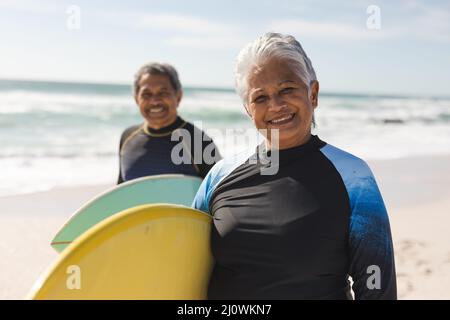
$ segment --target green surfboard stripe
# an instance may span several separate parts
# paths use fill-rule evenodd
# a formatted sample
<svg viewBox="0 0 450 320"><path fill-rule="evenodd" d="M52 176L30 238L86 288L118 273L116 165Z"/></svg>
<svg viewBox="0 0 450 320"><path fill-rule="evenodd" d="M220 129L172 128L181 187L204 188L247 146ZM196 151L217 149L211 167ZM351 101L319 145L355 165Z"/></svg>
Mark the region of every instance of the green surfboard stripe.
<svg viewBox="0 0 450 320"><path fill-rule="evenodd" d="M79 236L97 223L114 214L135 206L146 204L159 203L177 204L186 206L190 206L200 185L202 180L197 177L181 175L159 175L137 179L121 184L91 200L78 210L74 214L56 235L52 241L52 246L56 251L60 252Z"/></svg>

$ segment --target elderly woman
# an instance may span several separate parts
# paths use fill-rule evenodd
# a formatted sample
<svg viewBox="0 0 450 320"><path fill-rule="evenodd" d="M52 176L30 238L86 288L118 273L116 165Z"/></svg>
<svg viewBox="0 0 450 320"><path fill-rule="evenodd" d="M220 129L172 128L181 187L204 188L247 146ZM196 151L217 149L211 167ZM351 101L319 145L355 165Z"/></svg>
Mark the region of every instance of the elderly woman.
<svg viewBox="0 0 450 320"><path fill-rule="evenodd" d="M225 159L216 164L205 178L192 205L214 216L210 245L216 262L211 278L208 293L209 299L352 299L351 289L356 299L396 299L396 281L393 249L388 216L373 174L364 161L321 140L310 132L314 120L314 110L318 104L319 84L310 60L294 37L275 33L269 33L260 37L242 50L238 57L236 69L236 86L244 105L256 128L265 132L265 143L252 152L265 154L267 158L278 152L277 171L271 175L261 173L269 165L260 161L251 161L252 155L238 155L231 160ZM351 287L349 277L354 281Z"/></svg>

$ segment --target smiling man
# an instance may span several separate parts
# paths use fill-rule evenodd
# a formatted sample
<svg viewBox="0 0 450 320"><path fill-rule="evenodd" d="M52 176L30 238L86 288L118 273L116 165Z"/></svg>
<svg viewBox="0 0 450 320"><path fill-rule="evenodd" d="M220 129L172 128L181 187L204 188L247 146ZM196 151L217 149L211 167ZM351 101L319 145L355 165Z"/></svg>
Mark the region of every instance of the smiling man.
<svg viewBox="0 0 450 320"><path fill-rule="evenodd" d="M190 123L178 116L177 110L183 95L182 88L176 69L169 64L155 63L150 63L141 67L135 75L134 90L134 97L141 114L144 119L144 123L130 127L123 132L121 136L119 158L120 165L118 183L141 177L162 174L181 174L204 177L217 160L220 160L220 155L213 141L203 132ZM174 157L173 150L179 143L183 144L183 159L190 159L181 163ZM201 158L194 154L195 144L201 144ZM200 137L199 141L193 141L194 137ZM205 153L205 149L212 152ZM180 143L179 137L183 137Z"/></svg>

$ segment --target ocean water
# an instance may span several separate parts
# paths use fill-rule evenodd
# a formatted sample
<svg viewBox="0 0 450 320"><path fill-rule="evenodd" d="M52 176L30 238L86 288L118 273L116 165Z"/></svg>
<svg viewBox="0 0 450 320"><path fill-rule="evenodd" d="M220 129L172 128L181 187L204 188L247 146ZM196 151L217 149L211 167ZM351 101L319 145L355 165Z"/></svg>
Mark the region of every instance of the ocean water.
<svg viewBox="0 0 450 320"><path fill-rule="evenodd" d="M124 85L62 83L0 80L0 196L47 190L55 187L109 183L116 182L118 171L118 145L121 132L128 126L143 122L132 96L130 86ZM319 105L315 114L317 126L313 132L327 142L365 159L388 159L418 155L448 154L450 150L450 99L424 97L358 95L321 93L319 97ZM254 141L243 137L253 127L233 89L184 88L184 97L178 111L181 116L206 130L215 141L223 155L227 156L251 146Z"/></svg>

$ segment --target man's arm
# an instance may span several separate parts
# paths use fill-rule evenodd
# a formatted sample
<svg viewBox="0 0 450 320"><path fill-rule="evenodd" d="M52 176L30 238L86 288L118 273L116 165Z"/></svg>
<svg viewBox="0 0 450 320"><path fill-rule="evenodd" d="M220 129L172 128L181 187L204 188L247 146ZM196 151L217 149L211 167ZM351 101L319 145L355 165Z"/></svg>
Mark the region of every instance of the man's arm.
<svg viewBox="0 0 450 320"><path fill-rule="evenodd" d="M122 175L121 158L121 154L123 142L124 133L123 132L120 139L119 148L119 153L118 151L119 159L119 172L117 184L120 184L124 182Z"/></svg>
<svg viewBox="0 0 450 320"><path fill-rule="evenodd" d="M197 165L199 169L199 173L202 178L205 178L207 174L216 163L222 159L221 155L218 148L210 137L203 133L202 146L202 162Z"/></svg>
<svg viewBox="0 0 450 320"><path fill-rule="evenodd" d="M120 184L124 182L122 167L121 162L122 164L122 150L126 141L130 139L133 136L141 129L141 125L137 125L128 128L123 132L120 139L119 148L119 172L117 184Z"/></svg>

